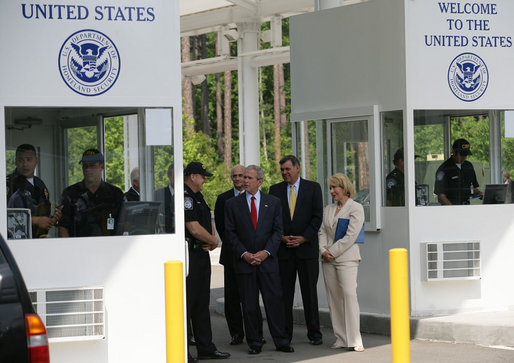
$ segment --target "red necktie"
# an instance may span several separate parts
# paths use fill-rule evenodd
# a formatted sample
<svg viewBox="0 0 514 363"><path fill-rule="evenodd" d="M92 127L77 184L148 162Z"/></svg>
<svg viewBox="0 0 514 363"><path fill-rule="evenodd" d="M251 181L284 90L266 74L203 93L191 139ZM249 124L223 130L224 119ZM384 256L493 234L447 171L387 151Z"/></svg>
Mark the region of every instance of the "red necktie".
<svg viewBox="0 0 514 363"><path fill-rule="evenodd" d="M257 228L257 212L254 200L256 199L253 195L251 198L251 216L253 224L255 229Z"/></svg>

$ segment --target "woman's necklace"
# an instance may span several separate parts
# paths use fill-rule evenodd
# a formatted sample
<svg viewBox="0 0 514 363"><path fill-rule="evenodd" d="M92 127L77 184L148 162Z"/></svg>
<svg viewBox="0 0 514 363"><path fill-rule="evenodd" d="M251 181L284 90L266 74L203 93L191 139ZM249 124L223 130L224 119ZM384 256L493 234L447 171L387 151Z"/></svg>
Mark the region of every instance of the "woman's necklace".
<svg viewBox="0 0 514 363"><path fill-rule="evenodd" d="M334 215L337 215L344 205L344 204L339 205L339 203L335 211Z"/></svg>

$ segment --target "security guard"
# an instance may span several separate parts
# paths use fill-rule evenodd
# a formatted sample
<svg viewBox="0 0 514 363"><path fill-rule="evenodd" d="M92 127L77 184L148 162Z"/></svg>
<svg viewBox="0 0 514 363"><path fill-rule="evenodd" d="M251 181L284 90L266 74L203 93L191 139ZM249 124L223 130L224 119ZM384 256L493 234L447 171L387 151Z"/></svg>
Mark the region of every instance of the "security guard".
<svg viewBox="0 0 514 363"><path fill-rule="evenodd" d="M404 172L404 161L403 148L400 148L395 152L393 160L395 167L386 177L386 206L405 206L405 195Z"/></svg>
<svg viewBox="0 0 514 363"><path fill-rule="evenodd" d="M482 195L478 188L479 186L473 166L470 162L466 160L468 156L472 154L470 149L470 145L468 141L464 139L458 139L453 143L452 150L452 154L438 169L436 173L435 188L434 192L438 195L439 203L443 205L457 205L470 204L470 197Z"/></svg>
<svg viewBox="0 0 514 363"><path fill-rule="evenodd" d="M61 208L56 209L55 213L51 217L51 204L49 200L49 193L45 184L41 179L34 175L35 169L38 163L35 147L29 144L22 144L16 148L16 170L7 177L7 192L8 208L25 208L31 210L32 238L48 237L48 230L62 217Z"/></svg>
<svg viewBox="0 0 514 363"><path fill-rule="evenodd" d="M104 168L104 158L101 152L96 149L88 149L83 154L82 158L79 163L82 164L84 179L80 182L68 187L62 193L63 217L59 224L59 237L103 236L115 234L116 226L123 199L123 192L118 187L102 181L102 172Z"/></svg>
<svg viewBox="0 0 514 363"><path fill-rule="evenodd" d="M218 243L211 220L211 213L209 207L201 194L206 178L212 176L200 162L190 162L184 170L184 198L185 220L185 231L189 249L189 273L186 280L187 304L188 321L191 321L199 359L227 359L231 354L218 351L212 340L212 334L209 309L210 287L211 268L209 251L217 247Z"/></svg>

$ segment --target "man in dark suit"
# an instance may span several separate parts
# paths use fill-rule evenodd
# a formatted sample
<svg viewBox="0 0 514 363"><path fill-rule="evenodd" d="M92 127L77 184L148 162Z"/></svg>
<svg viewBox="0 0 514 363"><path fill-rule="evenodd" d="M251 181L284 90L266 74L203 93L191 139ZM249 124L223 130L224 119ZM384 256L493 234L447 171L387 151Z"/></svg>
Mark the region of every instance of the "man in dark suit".
<svg viewBox="0 0 514 363"><path fill-rule="evenodd" d="M140 199L140 194L139 173L139 169L140 168L136 167L130 172L131 187L124 195L124 199L123 197L124 202L135 201L139 201Z"/></svg>
<svg viewBox="0 0 514 363"><path fill-rule="evenodd" d="M316 345L322 344L322 336L320 328L317 293L317 284L319 273L318 231L322 222L323 214L323 205L321 188L319 184L299 177L300 167L299 161L295 156L289 155L280 160L280 166L283 182L271 186L270 194L280 198L282 208L283 234L278 254L280 273L283 288L286 328L286 334L291 342L293 331L293 303L295 291L296 275L298 274L308 335L311 344Z"/></svg>
<svg viewBox="0 0 514 363"><path fill-rule="evenodd" d="M175 164L171 163L168 168L167 175L169 180L169 184L165 187L157 190L154 193L154 200L161 202L160 210L159 223L160 227L164 230L165 233L175 233L174 205L174 165Z"/></svg>
<svg viewBox="0 0 514 363"><path fill-rule="evenodd" d="M225 225L224 210L226 201L244 192L244 179L245 167L241 165L235 165L231 171L231 178L233 183L233 187L217 197L215 208L215 218L216 228L222 242L220 258L220 262L224 267L224 308L225 316L231 337L230 345L238 345L242 343L244 338L243 319L241 308L241 299L237 285L232 256L232 252L229 245L226 241L225 234ZM258 310L259 315L261 310Z"/></svg>
<svg viewBox="0 0 514 363"><path fill-rule="evenodd" d="M246 168L244 179L246 193L227 200L225 210L225 238L232 250L232 256L242 303L247 342L249 346L249 354L257 354L261 352L263 343L260 336L259 329L262 323L262 319L257 312L259 308L259 291L261 292L266 312L269 329L277 351L288 352L294 352L284 332L284 311L282 301L282 295L277 256L278 249L282 232L282 219L280 201L275 197L260 192L259 188L263 182L264 172L259 166L251 165Z"/></svg>

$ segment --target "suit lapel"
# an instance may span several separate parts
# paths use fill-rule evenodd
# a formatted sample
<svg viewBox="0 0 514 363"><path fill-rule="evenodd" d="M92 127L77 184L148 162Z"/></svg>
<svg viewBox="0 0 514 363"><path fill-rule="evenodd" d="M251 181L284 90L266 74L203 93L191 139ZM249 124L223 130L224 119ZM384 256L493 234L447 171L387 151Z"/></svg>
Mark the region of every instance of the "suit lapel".
<svg viewBox="0 0 514 363"><path fill-rule="evenodd" d="M261 197L259 207L258 220L257 224L257 228L259 228L261 221L264 221L265 216L266 216L269 205L268 206L269 202L267 196L268 195L264 195L261 191Z"/></svg>

